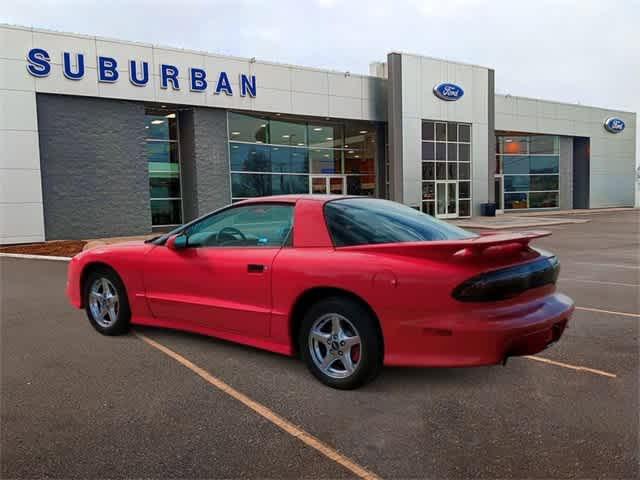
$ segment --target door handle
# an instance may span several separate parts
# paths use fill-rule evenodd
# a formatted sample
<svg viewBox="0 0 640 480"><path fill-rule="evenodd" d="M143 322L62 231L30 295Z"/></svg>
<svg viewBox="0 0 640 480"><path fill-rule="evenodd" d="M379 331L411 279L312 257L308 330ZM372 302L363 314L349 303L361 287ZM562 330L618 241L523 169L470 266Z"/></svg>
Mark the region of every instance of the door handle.
<svg viewBox="0 0 640 480"><path fill-rule="evenodd" d="M259 264L248 264L247 267L247 271L250 273L261 273L265 271L266 269L265 265Z"/></svg>

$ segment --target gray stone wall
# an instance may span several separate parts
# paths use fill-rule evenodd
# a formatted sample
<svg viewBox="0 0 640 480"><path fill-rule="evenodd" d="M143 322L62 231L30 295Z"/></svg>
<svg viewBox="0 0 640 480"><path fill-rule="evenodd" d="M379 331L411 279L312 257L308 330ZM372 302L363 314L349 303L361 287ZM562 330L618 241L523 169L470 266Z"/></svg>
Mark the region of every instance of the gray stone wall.
<svg viewBox="0 0 640 480"><path fill-rule="evenodd" d="M227 113L224 109L196 108L181 113L181 132L183 197L185 216L185 220L190 220L222 207L231 202L227 132Z"/></svg>
<svg viewBox="0 0 640 480"><path fill-rule="evenodd" d="M64 239L86 239L110 236L123 236L149 233L151 229L148 170L144 144L144 107L143 103L74 96L37 94L37 108L44 211L45 240Z"/></svg>

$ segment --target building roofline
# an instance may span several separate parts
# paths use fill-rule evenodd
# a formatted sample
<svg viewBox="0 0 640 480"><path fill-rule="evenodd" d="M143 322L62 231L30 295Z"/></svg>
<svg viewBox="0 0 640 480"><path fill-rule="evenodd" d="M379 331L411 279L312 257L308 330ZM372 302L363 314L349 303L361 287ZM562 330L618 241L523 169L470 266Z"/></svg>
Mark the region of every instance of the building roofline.
<svg viewBox="0 0 640 480"><path fill-rule="evenodd" d="M466 62L458 61L440 57L435 57L427 55L419 54L397 50L393 50L387 53L390 54L396 54L408 56L412 56L426 59L455 64L463 66L479 68L489 70L494 70L494 68Z"/></svg>
<svg viewBox="0 0 640 480"><path fill-rule="evenodd" d="M167 50L189 54L201 55L211 57L220 57L231 60L246 62L250 62L252 58L224 54L201 50L196 50L137 41L108 37L41 28L39 27L30 27L14 24L0 23L0 28L5 28L57 35L69 36L87 40L103 41L128 45L138 46L147 48ZM380 79L381 77L348 71L292 64L267 60L258 59L253 57L258 64L311 71L322 73L332 74L347 75L353 77L372 79Z"/></svg>
<svg viewBox="0 0 640 480"><path fill-rule="evenodd" d="M620 109L604 107L595 105L587 105L574 102L564 102L557 100L550 100L542 98L514 95L506 93L500 93L496 92L495 94L496 98L497 96L514 99L521 99L533 101L537 101L562 105L584 108L605 110L608 111L622 113L630 115L637 116L637 112L625 110Z"/></svg>

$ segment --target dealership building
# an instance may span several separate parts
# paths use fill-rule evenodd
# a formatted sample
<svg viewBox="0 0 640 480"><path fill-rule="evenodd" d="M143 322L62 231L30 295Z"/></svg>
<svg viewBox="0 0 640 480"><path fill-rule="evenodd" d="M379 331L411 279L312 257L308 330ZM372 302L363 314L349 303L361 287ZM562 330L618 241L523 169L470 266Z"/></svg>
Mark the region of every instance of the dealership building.
<svg viewBox="0 0 640 480"><path fill-rule="evenodd" d="M384 62L372 62L368 76L95 37L0 25L0 244L145 234L180 224L234 201L257 196L292 193L328 193L362 195L393 199L443 219L480 215L482 204L495 203L499 212L633 206L635 198L636 113L497 94L493 69L398 52L389 53Z"/></svg>

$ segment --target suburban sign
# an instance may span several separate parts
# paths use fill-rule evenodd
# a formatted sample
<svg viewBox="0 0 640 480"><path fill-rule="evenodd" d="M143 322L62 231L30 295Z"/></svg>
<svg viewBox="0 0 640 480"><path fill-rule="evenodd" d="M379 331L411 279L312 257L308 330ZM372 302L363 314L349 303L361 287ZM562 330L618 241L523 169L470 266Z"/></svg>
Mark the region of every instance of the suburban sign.
<svg viewBox="0 0 640 480"><path fill-rule="evenodd" d="M230 96L234 94L233 87L226 72L222 71L218 73L213 77L209 77L204 69L192 67L188 69L187 81L190 92L204 92L208 89L210 84L214 94L219 94L223 93ZM27 54L27 70L32 76L41 78L49 75L52 67L50 55L45 49L33 48ZM69 80L78 81L85 76L85 55L81 53L72 54L68 52L62 52L62 67L64 76ZM121 72L118 61L114 58L103 56L97 56L97 76L98 82L107 83L114 83L119 81ZM161 64L157 67L160 78L160 88L165 89L179 90L184 87L178 67L168 64ZM128 75L130 83L138 87L145 87L149 83L150 75L149 61L128 60ZM256 97L256 77L252 75L240 74L238 81L240 96Z"/></svg>
<svg viewBox="0 0 640 480"><path fill-rule="evenodd" d="M450 83L440 83L434 87L433 91L436 96L441 99L447 101L455 101L460 99L464 94L464 90L460 86Z"/></svg>
<svg viewBox="0 0 640 480"><path fill-rule="evenodd" d="M622 119L615 117L610 117L605 120L604 125L606 130L612 133L619 133L623 131L625 127L625 123Z"/></svg>

